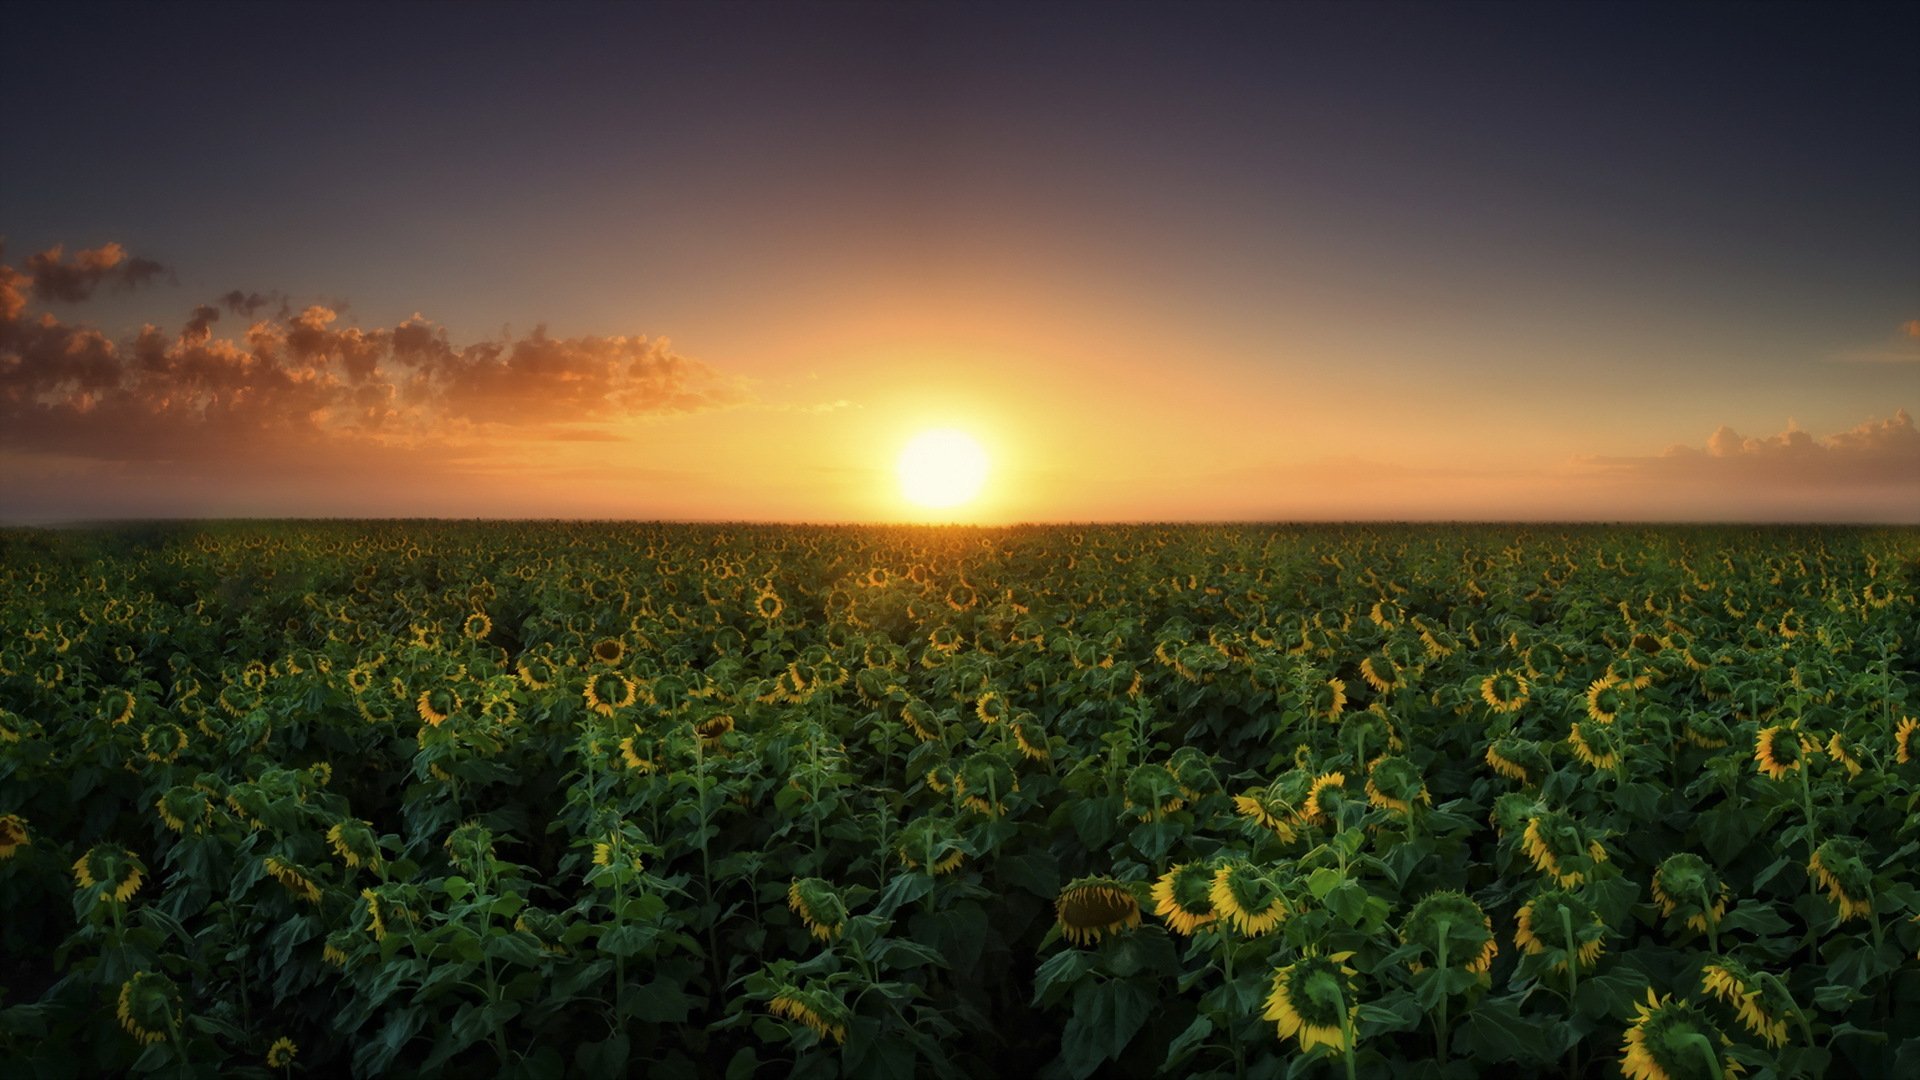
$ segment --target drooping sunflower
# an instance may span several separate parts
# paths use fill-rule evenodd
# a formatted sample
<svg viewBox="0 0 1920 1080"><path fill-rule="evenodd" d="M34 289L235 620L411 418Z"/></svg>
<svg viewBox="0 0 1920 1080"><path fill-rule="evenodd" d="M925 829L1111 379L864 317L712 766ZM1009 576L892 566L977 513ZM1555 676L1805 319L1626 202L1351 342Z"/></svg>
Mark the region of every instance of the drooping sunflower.
<svg viewBox="0 0 1920 1080"><path fill-rule="evenodd" d="M1422 952L1412 965L1419 971L1427 962L1466 971L1485 978L1499 949L1490 920L1478 904L1461 892L1445 890L1432 893L1417 902L1402 923L1399 936L1403 944L1417 946Z"/></svg>
<svg viewBox="0 0 1920 1080"><path fill-rule="evenodd" d="M267 665L262 661L256 659L248 662L244 667L241 674L240 683L246 689L255 693L263 692L267 686L269 674Z"/></svg>
<svg viewBox="0 0 1920 1080"><path fill-rule="evenodd" d="M1021 753L1030 760L1044 762L1051 760L1051 753L1045 728L1032 713L1023 711L1018 713L1010 723L1009 728Z"/></svg>
<svg viewBox="0 0 1920 1080"><path fill-rule="evenodd" d="M769 1009L774 1015L801 1023L812 1030L822 1039L830 1037L839 1045L845 1042L849 1017L847 1010L838 1000L816 985L804 987L785 985L776 992L769 1002Z"/></svg>
<svg viewBox="0 0 1920 1080"><path fill-rule="evenodd" d="M297 1047L291 1038L283 1036L272 1042L264 1058L267 1068L283 1069L291 1066L297 1054Z"/></svg>
<svg viewBox="0 0 1920 1080"><path fill-rule="evenodd" d="M1382 694L1390 693L1404 684L1402 672L1392 659L1384 654L1366 656L1360 663L1360 671L1363 678L1373 689Z"/></svg>
<svg viewBox="0 0 1920 1080"><path fill-rule="evenodd" d="M1009 707L1004 696L998 692L990 690L980 696L975 703L975 713L982 722L989 725L997 724L1006 719L1009 712Z"/></svg>
<svg viewBox="0 0 1920 1080"><path fill-rule="evenodd" d="M844 901L830 883L820 877L792 880L788 892L788 905L800 917L812 936L822 941L829 941L839 937L843 932L848 914Z"/></svg>
<svg viewBox="0 0 1920 1080"><path fill-rule="evenodd" d="M1284 842L1292 842L1298 835L1292 823L1294 810L1270 788L1252 789L1234 797L1233 802L1237 814L1258 826L1270 830Z"/></svg>
<svg viewBox="0 0 1920 1080"><path fill-rule="evenodd" d="M1591 866L1608 860L1607 852L1599 840L1591 838L1578 822L1558 811L1544 811L1530 817L1522 835L1521 846L1537 869L1551 878L1562 888L1577 887L1590 876Z"/></svg>
<svg viewBox="0 0 1920 1080"><path fill-rule="evenodd" d="M607 637L596 640L589 651L593 662L606 666L617 665L626 657L627 647L625 642L615 637Z"/></svg>
<svg viewBox="0 0 1920 1080"><path fill-rule="evenodd" d="M1488 675L1480 683L1480 694L1484 702L1496 713L1505 714L1516 712L1525 706L1529 700L1529 684L1525 676L1513 671L1503 671Z"/></svg>
<svg viewBox="0 0 1920 1080"><path fill-rule="evenodd" d="M1704 933L1724 916L1731 891L1710 865L1698 855L1688 852L1679 852L1667 857L1657 867L1651 882L1651 892L1664 917L1682 919L1687 928Z"/></svg>
<svg viewBox="0 0 1920 1080"><path fill-rule="evenodd" d="M965 861L966 853L958 834L951 822L943 818L923 816L916 818L902 829L897 842L896 851L903 865L912 871L924 867L934 876L944 875L958 869Z"/></svg>
<svg viewBox="0 0 1920 1080"><path fill-rule="evenodd" d="M136 710L137 698L127 690L115 688L104 691L97 707L97 714L111 726L123 726L131 721Z"/></svg>
<svg viewBox="0 0 1920 1080"><path fill-rule="evenodd" d="M718 714L702 720L694 725L694 731L705 751L719 750L723 745L725 736L736 730L735 718L729 714Z"/></svg>
<svg viewBox="0 0 1920 1080"><path fill-rule="evenodd" d="M1803 767L1806 755L1816 750L1811 741L1788 726L1774 725L1761 730L1756 737L1754 755L1757 771L1775 780L1782 780L1791 772Z"/></svg>
<svg viewBox="0 0 1920 1080"><path fill-rule="evenodd" d="M1798 1011L1777 978L1765 978L1735 958L1721 956L1702 967L1702 986L1706 995L1719 999L1734 1009L1738 1020L1750 1032L1764 1041L1769 1048L1777 1049L1785 1045L1789 1021L1795 1019Z"/></svg>
<svg viewBox="0 0 1920 1080"><path fill-rule="evenodd" d="M148 1045L166 1041L170 1032L177 1031L183 1020L182 999L178 986L164 974L140 970L123 983L118 994L117 1015L122 1027L141 1044Z"/></svg>
<svg viewBox="0 0 1920 1080"><path fill-rule="evenodd" d="M1134 814L1139 821L1146 822L1158 820L1184 807L1185 802L1179 783L1170 770L1158 763L1148 762L1137 767L1129 774L1124 786L1125 809Z"/></svg>
<svg viewBox="0 0 1920 1080"><path fill-rule="evenodd" d="M308 874L305 868L276 856L269 855L262 860L266 871L294 896L308 903L317 904L321 897L320 889Z"/></svg>
<svg viewBox="0 0 1920 1080"><path fill-rule="evenodd" d="M450 686L440 686L421 691L415 702L417 712L421 720L432 727L437 727L459 710L462 704L461 698Z"/></svg>
<svg viewBox="0 0 1920 1080"><path fill-rule="evenodd" d="M1529 955L1546 956L1553 971L1566 973L1571 965L1584 972L1595 966L1604 951L1607 928L1600 914L1578 894L1560 889L1549 889L1537 893L1516 912L1515 945Z"/></svg>
<svg viewBox="0 0 1920 1080"><path fill-rule="evenodd" d="M1609 724L1614 722L1622 705L1622 680L1610 670L1590 683L1585 694L1585 714L1595 723Z"/></svg>
<svg viewBox="0 0 1920 1080"><path fill-rule="evenodd" d="M920 742L931 742L939 740L941 736L939 721L933 709L917 698L907 700L901 708L901 720Z"/></svg>
<svg viewBox="0 0 1920 1080"><path fill-rule="evenodd" d="M1215 869L1209 863L1196 861L1174 865L1154 883L1150 894L1155 904L1154 914L1165 921L1172 930L1183 936L1190 936L1199 928L1215 920L1216 914L1211 897Z"/></svg>
<svg viewBox="0 0 1920 1080"><path fill-rule="evenodd" d="M379 895L372 888L363 888L360 895L365 904L368 920L368 929L377 942L384 940L387 932Z"/></svg>
<svg viewBox="0 0 1920 1080"><path fill-rule="evenodd" d="M144 755L150 763L172 763L188 747L189 737L186 731L177 725L169 722L161 722L141 732L141 744Z"/></svg>
<svg viewBox="0 0 1920 1080"><path fill-rule="evenodd" d="M19 815L10 813L0 816L0 860L10 859L19 848L31 845L27 820Z"/></svg>
<svg viewBox="0 0 1920 1080"><path fill-rule="evenodd" d="M1431 804L1431 796L1417 767L1406 758L1396 755L1386 755L1375 760L1370 766L1365 788L1369 804L1401 816L1411 815L1414 803Z"/></svg>
<svg viewBox="0 0 1920 1080"><path fill-rule="evenodd" d="M1344 1054L1356 1022L1359 1004L1353 983L1354 969L1345 963L1353 954L1349 951L1322 956L1311 950L1292 963L1276 970L1261 1018L1276 1022L1280 1039L1293 1039L1303 1053L1322 1046L1335 1056Z"/></svg>
<svg viewBox="0 0 1920 1080"><path fill-rule="evenodd" d="M1299 820L1309 824L1325 824L1328 820L1331 807L1329 797L1338 797L1344 786L1346 779L1344 772L1333 771L1315 777L1301 805Z"/></svg>
<svg viewBox="0 0 1920 1080"><path fill-rule="evenodd" d="M1692 746L1707 750L1715 750L1726 747L1730 741L1730 734L1721 719L1690 710L1681 724L1685 739Z"/></svg>
<svg viewBox="0 0 1920 1080"><path fill-rule="evenodd" d="M1567 742L1577 759L1597 772L1612 770L1619 764L1623 741L1615 725L1608 723L1595 723L1584 725L1578 721L1571 723Z"/></svg>
<svg viewBox="0 0 1920 1080"><path fill-rule="evenodd" d="M77 887L81 889L99 889L98 898L101 902L110 901L124 903L137 893L144 880L145 866L132 851L106 844L96 844L74 862L73 869Z"/></svg>
<svg viewBox="0 0 1920 1080"><path fill-rule="evenodd" d="M1908 764L1920 755L1920 751L1915 748L1915 733L1920 730L1920 720L1912 717L1903 717L1898 724L1894 738L1896 763L1904 765Z"/></svg>
<svg viewBox="0 0 1920 1080"><path fill-rule="evenodd" d="M364 867L377 871L382 864L381 853L377 837L370 823L357 819L345 819L331 826L326 834L327 841L338 858L350 869Z"/></svg>
<svg viewBox="0 0 1920 1080"><path fill-rule="evenodd" d="M1315 715L1336 721L1345 709L1348 701L1345 682L1337 677L1327 679L1324 683L1312 688L1310 706L1310 711Z"/></svg>
<svg viewBox="0 0 1920 1080"><path fill-rule="evenodd" d="M1490 743L1484 755L1485 763L1500 775L1527 785L1535 783L1535 777L1543 775L1547 770L1547 760L1532 742L1515 736L1503 736Z"/></svg>
<svg viewBox="0 0 1920 1080"><path fill-rule="evenodd" d="M1219 864L1215 869L1209 895L1214 911L1220 915L1240 934L1251 937L1264 934L1278 927L1291 913L1279 882L1244 859L1232 859Z"/></svg>
<svg viewBox="0 0 1920 1080"><path fill-rule="evenodd" d="M599 673L587 679L583 692L583 698L589 710L602 716L611 717L620 709L632 706L639 699L638 686L634 680L622 674L610 671Z"/></svg>
<svg viewBox="0 0 1920 1080"><path fill-rule="evenodd" d="M1132 890L1125 884L1109 877L1092 876L1076 879L1063 888L1056 898L1056 926L1069 943L1077 945L1091 944L1106 936L1139 926L1141 922L1141 907Z"/></svg>
<svg viewBox="0 0 1920 1080"><path fill-rule="evenodd" d="M156 811L162 822L171 831L182 834L190 830L196 834L204 833L212 820L212 805L206 793L198 789L185 786L175 786L162 794L155 804Z"/></svg>
<svg viewBox="0 0 1920 1080"><path fill-rule="evenodd" d="M1657 996L1649 986L1647 1002L1636 1006L1636 1020L1624 1036L1621 1069L1626 1080L1733 1080L1745 1069L1722 1050L1731 1043L1700 1008L1687 1001L1676 1002L1671 995ZM1709 1066L1701 1060L1699 1047L1704 1047L1713 1060Z"/></svg>
<svg viewBox="0 0 1920 1080"><path fill-rule="evenodd" d="M1846 770L1850 779L1860 777L1864 767L1846 748L1839 730L1831 734L1825 748L1828 756Z"/></svg>
<svg viewBox="0 0 1920 1080"><path fill-rule="evenodd" d="M1872 874L1866 863L1864 845L1853 837L1832 837L1816 847L1808 862L1808 871L1838 907L1842 922L1857 918L1867 918L1872 912L1871 886Z"/></svg>

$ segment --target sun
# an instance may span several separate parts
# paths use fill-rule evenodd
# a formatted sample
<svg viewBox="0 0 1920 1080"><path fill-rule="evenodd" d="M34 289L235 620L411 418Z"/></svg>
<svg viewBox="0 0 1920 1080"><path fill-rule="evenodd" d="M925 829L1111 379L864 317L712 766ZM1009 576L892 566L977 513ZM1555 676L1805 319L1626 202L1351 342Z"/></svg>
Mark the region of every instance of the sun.
<svg viewBox="0 0 1920 1080"><path fill-rule="evenodd" d="M934 429L917 434L902 450L896 467L903 496L910 502L927 509L946 509L968 503L980 493L989 470L988 457L979 443L965 432L949 429Z"/></svg>

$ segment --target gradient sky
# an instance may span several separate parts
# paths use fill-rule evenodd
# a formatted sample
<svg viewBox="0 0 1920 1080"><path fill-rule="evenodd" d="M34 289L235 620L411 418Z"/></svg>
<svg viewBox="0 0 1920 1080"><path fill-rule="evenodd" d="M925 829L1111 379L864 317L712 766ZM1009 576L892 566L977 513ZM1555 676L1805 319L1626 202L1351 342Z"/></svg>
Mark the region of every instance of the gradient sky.
<svg viewBox="0 0 1920 1080"><path fill-rule="evenodd" d="M770 6L85 7L10 8L0 68L7 114L0 206L0 521L137 516L553 516L840 521L915 519L892 481L899 446L930 425L973 431L994 459L986 497L951 516L980 521L1391 518L1920 520L1920 75L1913 5Z"/></svg>

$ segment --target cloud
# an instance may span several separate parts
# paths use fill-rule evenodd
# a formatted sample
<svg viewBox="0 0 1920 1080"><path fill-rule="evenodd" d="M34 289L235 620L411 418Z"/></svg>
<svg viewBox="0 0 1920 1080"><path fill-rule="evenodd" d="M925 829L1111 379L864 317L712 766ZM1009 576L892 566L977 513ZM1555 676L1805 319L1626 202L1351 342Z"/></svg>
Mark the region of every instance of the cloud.
<svg viewBox="0 0 1920 1080"><path fill-rule="evenodd" d="M1902 330L1909 338L1920 338L1920 319L1910 320L1902 324Z"/></svg>
<svg viewBox="0 0 1920 1080"><path fill-rule="evenodd" d="M637 336L556 337L543 326L517 339L456 345L444 328L417 314L394 327L368 329L343 324L338 303L294 310L279 294L236 290L191 310L176 332L149 323L131 341L117 342L90 328L30 309L30 299L83 300L103 284L135 286L162 272L161 264L110 244L63 259L60 247L29 257L22 272L0 263L0 450L62 454L100 461L144 461L308 453L349 443L408 449L488 441L502 434L523 438L552 437L560 425L615 424L637 418L729 407L748 400L745 384L675 352L666 339ZM223 312L240 318L227 336L217 336Z"/></svg>
<svg viewBox="0 0 1920 1080"><path fill-rule="evenodd" d="M1920 363L1920 318L1902 323L1876 343L1841 351L1827 358L1832 362L1855 364L1899 364Z"/></svg>
<svg viewBox="0 0 1920 1080"><path fill-rule="evenodd" d="M131 288L148 283L166 272L166 268L157 261L141 257L129 257L119 243L109 243L97 248L76 251L71 261L63 261L63 248L60 244L27 258L26 271L31 280L34 295L43 301L84 302L102 283Z"/></svg>

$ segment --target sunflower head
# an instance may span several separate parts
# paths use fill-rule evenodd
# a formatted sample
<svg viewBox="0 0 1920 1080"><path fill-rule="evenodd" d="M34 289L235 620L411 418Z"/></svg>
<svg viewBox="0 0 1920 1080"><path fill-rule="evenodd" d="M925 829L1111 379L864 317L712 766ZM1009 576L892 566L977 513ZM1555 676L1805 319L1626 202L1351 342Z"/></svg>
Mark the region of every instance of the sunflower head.
<svg viewBox="0 0 1920 1080"><path fill-rule="evenodd" d="M492 623L490 617L483 612L476 611L467 616L463 624L462 629L464 636L473 641L484 641L492 631Z"/></svg>
<svg viewBox="0 0 1920 1080"><path fill-rule="evenodd" d="M1414 803L1431 803L1431 798L1419 769L1407 758L1389 754L1378 759L1370 766L1366 788L1369 804L1401 816L1410 814Z"/></svg>
<svg viewBox="0 0 1920 1080"><path fill-rule="evenodd" d="M1903 717L1898 723L1894 738L1896 763L1903 765L1908 764L1920 757L1920 745L1916 745L1916 732L1920 732L1920 720L1912 717Z"/></svg>
<svg viewBox="0 0 1920 1080"><path fill-rule="evenodd" d="M1808 864L1808 872L1839 908L1841 921L1868 917L1872 911L1872 873L1867 864L1865 844L1853 837L1833 837L1823 842L1814 850Z"/></svg>
<svg viewBox="0 0 1920 1080"><path fill-rule="evenodd" d="M122 726L131 721L135 713L137 700L133 694L123 689L109 689L103 693L97 707L97 714L112 726Z"/></svg>
<svg viewBox="0 0 1920 1080"><path fill-rule="evenodd" d="M823 1040L830 1037L836 1044L845 1043L850 1013L841 1001L821 984L814 982L804 986L786 984L778 987L769 1001L769 1008L776 1016L803 1024Z"/></svg>
<svg viewBox="0 0 1920 1080"><path fill-rule="evenodd" d="M759 617L770 622L779 618L784 610L784 603L776 590L769 583L759 591L754 602L754 611Z"/></svg>
<svg viewBox="0 0 1920 1080"><path fill-rule="evenodd" d="M617 672L604 671L591 676L587 681L583 691L583 697L589 710L600 715L611 717L619 710L633 705L638 698L638 686L633 679Z"/></svg>
<svg viewBox="0 0 1920 1080"><path fill-rule="evenodd" d="M996 691L988 691L978 698L975 705L975 713L982 722L990 725L997 724L1006 719L1009 713L1009 707L1004 696Z"/></svg>
<svg viewBox="0 0 1920 1080"><path fill-rule="evenodd" d="M1731 891L1710 865L1698 855L1681 851L1667 857L1657 867L1651 882L1651 892L1663 916L1683 921L1689 929L1704 932L1724 916Z"/></svg>
<svg viewBox="0 0 1920 1080"><path fill-rule="evenodd" d="M1607 929L1599 913L1577 893L1555 888L1539 891L1516 912L1515 945L1528 955L1545 957L1552 970L1565 973L1571 966L1582 971L1592 969L1604 951Z"/></svg>
<svg viewBox="0 0 1920 1080"><path fill-rule="evenodd" d="M1358 1001L1353 982L1356 971L1346 963L1353 953L1343 952L1322 956L1311 950L1297 960L1276 970L1261 1018L1276 1022L1279 1038L1293 1039L1304 1053L1320 1047L1336 1056L1345 1054L1357 1019Z"/></svg>
<svg viewBox="0 0 1920 1080"><path fill-rule="evenodd" d="M1702 1010L1688 1001L1675 1002L1671 996L1657 996L1649 987L1647 1003L1638 1005L1635 1023L1625 1032L1621 1070L1627 1080L1733 1080L1744 1068L1724 1052L1730 1042Z"/></svg>
<svg viewBox="0 0 1920 1080"><path fill-rule="evenodd" d="M182 999L178 986L164 974L142 970L134 974L121 986L118 997L117 1014L122 1027L141 1044L155 1044L165 1041L183 1022Z"/></svg>
<svg viewBox="0 0 1920 1080"><path fill-rule="evenodd" d="M830 883L819 877L792 880L787 894L789 907L800 916L812 936L822 941L834 940L843 932L848 913L843 899Z"/></svg>
<svg viewBox="0 0 1920 1080"><path fill-rule="evenodd" d="M16 814L9 813L0 816L0 860L10 859L20 847L30 846L31 842L26 819Z"/></svg>
<svg viewBox="0 0 1920 1080"><path fill-rule="evenodd" d="M1420 949L1422 965L1429 959L1437 966L1467 971L1485 977L1498 950L1490 919L1474 901L1461 892L1441 891L1430 894L1415 904L1403 922L1400 932L1402 942Z"/></svg>
<svg viewBox="0 0 1920 1080"><path fill-rule="evenodd" d="M626 645L621 639L613 637L605 637L594 642L590 649L590 655L593 662L607 666L617 665L624 659L627 651Z"/></svg>
<svg viewBox="0 0 1920 1080"><path fill-rule="evenodd" d="M1591 876L1598 864L1609 860L1605 848L1580 822L1560 811L1541 811L1529 817L1521 839L1522 847L1537 869L1563 888L1577 887Z"/></svg>
<svg viewBox="0 0 1920 1080"><path fill-rule="evenodd" d="M896 851L903 865L911 870L924 869L936 876L951 872L959 868L965 860L966 850L953 823L943 817L921 816L914 819L901 830L896 843Z"/></svg>
<svg viewBox="0 0 1920 1080"><path fill-rule="evenodd" d="M1800 1018L1797 1006L1779 979L1751 968L1734 957L1713 957L1702 969L1702 990L1708 997L1718 999L1733 1010L1739 1023L1774 1050L1785 1045L1789 1022Z"/></svg>
<svg viewBox="0 0 1920 1080"><path fill-rule="evenodd" d="M1216 864L1209 895L1214 910L1237 932L1245 936L1258 936L1274 930L1291 914L1280 879L1244 859L1229 859Z"/></svg>
<svg viewBox="0 0 1920 1080"><path fill-rule="evenodd" d="M297 1048L292 1039L282 1036L272 1043L265 1056L265 1061L268 1068L283 1069L291 1066L297 1054Z"/></svg>
<svg viewBox="0 0 1920 1080"><path fill-rule="evenodd" d="M464 872L472 874L494 858L494 835L491 830L477 822L470 821L457 827L450 832L443 846L453 864Z"/></svg>
<svg viewBox="0 0 1920 1080"><path fill-rule="evenodd" d="M1757 770L1772 779L1781 781L1791 772L1803 767L1805 757L1814 750L1814 745L1797 731L1785 725L1774 725L1762 729L1756 737L1754 756Z"/></svg>
<svg viewBox="0 0 1920 1080"><path fill-rule="evenodd" d="M181 785L170 788L155 802L156 811L165 827L177 833L205 833L212 820L212 804L206 792L196 788Z"/></svg>
<svg viewBox="0 0 1920 1080"><path fill-rule="evenodd" d="M1482 699L1495 713L1504 714L1516 712L1525 706L1529 699L1529 683L1525 675L1512 671L1502 671L1485 676L1480 683L1480 694Z"/></svg>
<svg viewBox="0 0 1920 1080"><path fill-rule="evenodd" d="M77 888L84 890L98 890L98 900L125 903L138 891L144 879L145 866L133 852L113 845L97 843L72 864Z"/></svg>
<svg viewBox="0 0 1920 1080"><path fill-rule="evenodd" d="M1311 824L1325 824L1335 815L1344 795L1344 786L1346 779L1344 772L1335 771L1318 775L1314 777L1301 804L1300 821Z"/></svg>
<svg viewBox="0 0 1920 1080"><path fill-rule="evenodd" d="M1534 742L1509 734L1496 739L1490 743L1484 755L1485 763L1501 776L1528 785L1536 783L1549 771L1548 762Z"/></svg>
<svg viewBox="0 0 1920 1080"><path fill-rule="evenodd" d="M326 833L326 838L335 855L350 869L365 868L378 870L382 864L381 855L378 839L369 823L358 819L346 819L332 825Z"/></svg>
<svg viewBox="0 0 1920 1080"><path fill-rule="evenodd" d="M1158 820L1167 814L1181 809L1185 804L1179 783L1170 770L1157 763L1148 762L1137 767L1128 775L1124 789L1127 809L1143 822Z"/></svg>
<svg viewBox="0 0 1920 1080"><path fill-rule="evenodd" d="M1031 713L1022 710L1010 721L1009 728L1022 755L1033 761L1044 762L1051 760L1051 751L1045 726Z"/></svg>
<svg viewBox="0 0 1920 1080"><path fill-rule="evenodd" d="M1078 945L1096 943L1101 937L1139 926L1141 921L1141 905L1129 886L1112 878L1095 876L1076 879L1063 888L1056 898L1057 927L1069 943Z"/></svg>
<svg viewBox="0 0 1920 1080"><path fill-rule="evenodd" d="M1213 921L1216 915L1211 896L1215 868L1210 863L1198 861L1175 865L1157 880L1150 891L1154 904L1154 914L1162 919L1178 934L1189 937L1199 928Z"/></svg>
<svg viewBox="0 0 1920 1080"><path fill-rule="evenodd" d="M416 710L421 720L431 727L437 727L460 710L463 701L451 686L437 686L421 691L415 702Z"/></svg>
<svg viewBox="0 0 1920 1080"><path fill-rule="evenodd" d="M1567 742L1577 759L1595 771L1613 770L1619 763L1625 747L1625 741L1618 725L1611 722L1576 722L1571 723Z"/></svg>

